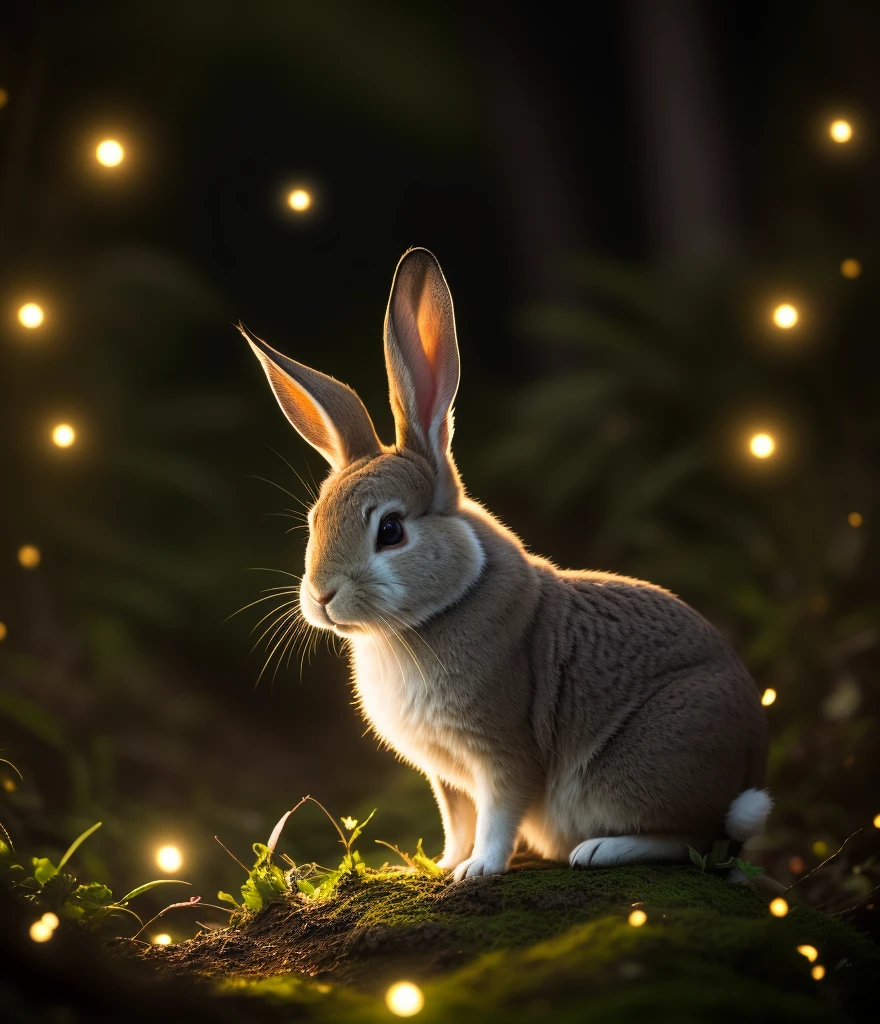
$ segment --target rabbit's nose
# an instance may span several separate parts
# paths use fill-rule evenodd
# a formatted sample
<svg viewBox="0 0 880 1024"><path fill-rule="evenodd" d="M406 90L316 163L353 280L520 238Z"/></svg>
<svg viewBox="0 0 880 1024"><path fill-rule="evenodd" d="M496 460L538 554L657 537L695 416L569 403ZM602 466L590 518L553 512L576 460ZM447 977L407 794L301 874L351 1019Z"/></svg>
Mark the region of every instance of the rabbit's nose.
<svg viewBox="0 0 880 1024"><path fill-rule="evenodd" d="M330 603L337 593L337 590L333 590L319 595L315 595L316 602L323 607Z"/></svg>

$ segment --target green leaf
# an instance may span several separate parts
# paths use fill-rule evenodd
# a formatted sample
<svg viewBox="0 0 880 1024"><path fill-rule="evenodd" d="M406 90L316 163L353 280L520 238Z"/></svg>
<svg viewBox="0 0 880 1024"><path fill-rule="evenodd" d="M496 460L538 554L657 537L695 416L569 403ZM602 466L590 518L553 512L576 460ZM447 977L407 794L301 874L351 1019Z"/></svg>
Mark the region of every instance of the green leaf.
<svg viewBox="0 0 880 1024"><path fill-rule="evenodd" d="M442 877L445 873L432 858L428 857L423 848L423 840L420 838L417 845L415 853L412 858L413 862L422 873L430 877Z"/></svg>
<svg viewBox="0 0 880 1024"><path fill-rule="evenodd" d="M705 872L706 868L707 856L700 855L697 850L690 846L688 846L689 855L692 863L702 871Z"/></svg>
<svg viewBox="0 0 880 1024"><path fill-rule="evenodd" d="M377 809L375 807L372 812L362 821L357 823L349 838L349 849L361 834L366 826L375 814Z"/></svg>
<svg viewBox="0 0 880 1024"><path fill-rule="evenodd" d="M182 880L158 879L144 884L136 888L117 902L120 904L124 904L156 886L162 884L185 884L190 885L191 883Z"/></svg>
<svg viewBox="0 0 880 1024"><path fill-rule="evenodd" d="M315 886L305 879L297 879L296 885L299 891L311 897L315 896L316 890Z"/></svg>
<svg viewBox="0 0 880 1024"><path fill-rule="evenodd" d="M237 910L240 909L240 905L232 895L219 890L217 896L218 900L228 903L235 907Z"/></svg>
<svg viewBox="0 0 880 1024"><path fill-rule="evenodd" d="M32 861L34 868L34 876L39 883L43 885L53 876L58 874L59 868L54 865L48 858L41 858L33 857Z"/></svg>
<svg viewBox="0 0 880 1024"><path fill-rule="evenodd" d="M269 847L265 844L257 842L253 844L252 848L254 853L258 856L254 864L254 869L262 867L270 858L272 852Z"/></svg>
<svg viewBox="0 0 880 1024"><path fill-rule="evenodd" d="M59 862L57 870L61 869L76 850L84 841L102 825L102 822L98 822L85 831L79 836L74 841L67 850Z"/></svg>

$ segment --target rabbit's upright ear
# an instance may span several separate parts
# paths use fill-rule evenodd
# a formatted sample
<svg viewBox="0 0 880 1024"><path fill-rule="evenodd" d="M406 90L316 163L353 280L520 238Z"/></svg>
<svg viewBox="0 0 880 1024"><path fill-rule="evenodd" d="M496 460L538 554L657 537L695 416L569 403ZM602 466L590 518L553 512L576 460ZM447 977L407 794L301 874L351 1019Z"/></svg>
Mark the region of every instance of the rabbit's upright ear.
<svg viewBox="0 0 880 1024"><path fill-rule="evenodd" d="M459 359L452 297L440 266L433 254L421 247L405 252L396 269L385 320L385 354L398 446L416 451L428 457L437 468L439 489L448 491L456 474L449 455L452 433L452 408L459 382Z"/></svg>
<svg viewBox="0 0 880 1024"><path fill-rule="evenodd" d="M241 331L261 363L277 400L286 416L302 437L325 457L335 471L363 457L379 454L381 446L370 417L357 394L345 384L282 355L238 325Z"/></svg>

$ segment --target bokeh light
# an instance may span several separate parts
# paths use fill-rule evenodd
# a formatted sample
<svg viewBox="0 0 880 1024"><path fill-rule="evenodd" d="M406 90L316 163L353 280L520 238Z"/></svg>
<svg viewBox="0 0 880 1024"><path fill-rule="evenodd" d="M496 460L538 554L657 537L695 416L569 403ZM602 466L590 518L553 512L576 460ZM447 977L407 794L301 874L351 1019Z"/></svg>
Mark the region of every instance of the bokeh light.
<svg viewBox="0 0 880 1024"><path fill-rule="evenodd" d="M834 142L841 144L849 142L853 135L853 128L850 122L844 119L835 119L829 126L829 135Z"/></svg>
<svg viewBox="0 0 880 1024"><path fill-rule="evenodd" d="M789 908L787 901L781 897L777 897L770 902L769 907L770 914L776 917L781 918L788 914Z"/></svg>
<svg viewBox="0 0 880 1024"><path fill-rule="evenodd" d="M183 858L180 850L176 847L172 845L167 845L158 849L156 856L156 863L162 871L169 872L177 871L181 866L183 862Z"/></svg>
<svg viewBox="0 0 880 1024"><path fill-rule="evenodd" d="M788 869L793 874L803 874L806 869L806 864L803 858L798 855L793 855L788 862Z"/></svg>
<svg viewBox="0 0 880 1024"><path fill-rule="evenodd" d="M25 544L18 549L17 558L20 565L24 568L31 569L35 568L40 564L41 558L41 550L35 545L29 544Z"/></svg>
<svg viewBox="0 0 880 1024"><path fill-rule="evenodd" d="M54 427L52 433L52 440L55 445L62 448L68 448L75 442L76 434L72 426L66 423L61 423Z"/></svg>
<svg viewBox="0 0 880 1024"><path fill-rule="evenodd" d="M29 931L30 938L35 942L41 943L50 940L53 934L54 928L42 920L38 920L31 925Z"/></svg>
<svg viewBox="0 0 880 1024"><path fill-rule="evenodd" d="M817 840L812 843L811 848L814 855L823 858L827 856L829 851L828 844L822 840Z"/></svg>
<svg viewBox="0 0 880 1024"><path fill-rule="evenodd" d="M166 933L162 933L155 936L152 940L153 944L160 945L169 945L172 943L172 939L170 935Z"/></svg>
<svg viewBox="0 0 880 1024"><path fill-rule="evenodd" d="M848 515L847 520L850 526L854 528L860 528L863 524L863 516L857 512L853 512Z"/></svg>
<svg viewBox="0 0 880 1024"><path fill-rule="evenodd" d="M791 329L798 323L799 315L797 308L789 303L782 303L775 307L772 314L772 318L775 325L781 329Z"/></svg>
<svg viewBox="0 0 880 1024"><path fill-rule="evenodd" d="M631 926L638 927L642 926L647 920L647 914L643 911L638 909L631 912L628 918L628 922Z"/></svg>
<svg viewBox="0 0 880 1024"><path fill-rule="evenodd" d="M34 329L39 327L43 324L45 317L44 312L41 306L35 302L27 302L20 307L18 311L18 319L23 326L29 329Z"/></svg>
<svg viewBox="0 0 880 1024"><path fill-rule="evenodd" d="M880 829L880 814L878 814L874 817L873 822L873 824L875 828Z"/></svg>
<svg viewBox="0 0 880 1024"><path fill-rule="evenodd" d="M862 272L862 266L859 260L852 258L847 258L842 261L840 265L840 272L842 276L848 279L855 279L861 276Z"/></svg>
<svg viewBox="0 0 880 1024"><path fill-rule="evenodd" d="M7 634L7 628L5 624L0 620L0 643L6 638Z"/></svg>
<svg viewBox="0 0 880 1024"><path fill-rule="evenodd" d="M42 915L40 920L49 927L54 930L60 924L58 916L52 912L47 912Z"/></svg>
<svg viewBox="0 0 880 1024"><path fill-rule="evenodd" d="M8 91L4 88L0 88L0 110L7 105L9 100L9 95Z"/></svg>
<svg viewBox="0 0 880 1024"><path fill-rule="evenodd" d="M771 688L766 688L762 696L761 702L764 707L769 706L773 704L777 697L777 693L775 689Z"/></svg>
<svg viewBox="0 0 880 1024"><path fill-rule="evenodd" d="M96 148L95 155L98 162L103 166L109 168L117 167L124 159L124 150L121 144L117 141L113 139L107 139L100 142Z"/></svg>
<svg viewBox="0 0 880 1024"><path fill-rule="evenodd" d="M821 980L824 978L826 971L824 966L816 964L811 971L812 978L816 980Z"/></svg>
<svg viewBox="0 0 880 1024"><path fill-rule="evenodd" d="M424 995L418 986L410 982L399 982L392 985L386 992L386 1004L393 1013L399 1016L411 1016L420 1012L424 1005Z"/></svg>
<svg viewBox="0 0 880 1024"><path fill-rule="evenodd" d="M774 454L776 446L775 440L770 434L761 432L754 435L750 438L749 445L749 449L754 458L765 459Z"/></svg>
<svg viewBox="0 0 880 1024"><path fill-rule="evenodd" d="M312 204L312 198L310 193L306 189L298 188L293 190L288 194L287 201L290 208L296 212L303 212L308 209Z"/></svg>
<svg viewBox="0 0 880 1024"><path fill-rule="evenodd" d="M816 947L808 944L797 946L797 951L812 963L818 958L818 952Z"/></svg>

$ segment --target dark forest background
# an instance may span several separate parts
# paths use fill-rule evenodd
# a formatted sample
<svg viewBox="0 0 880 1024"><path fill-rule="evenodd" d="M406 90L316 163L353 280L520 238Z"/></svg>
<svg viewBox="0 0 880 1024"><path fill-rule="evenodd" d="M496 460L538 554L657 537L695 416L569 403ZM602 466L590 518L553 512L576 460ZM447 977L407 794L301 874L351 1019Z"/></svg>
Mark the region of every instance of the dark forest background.
<svg viewBox="0 0 880 1024"><path fill-rule="evenodd" d="M284 421L234 324L239 319L279 349L353 385L390 439L380 328L394 264L408 245L426 245L440 257L456 301L463 369L454 448L467 486L536 550L564 564L642 575L679 593L727 633L763 689L773 688L771 782L778 806L757 859L784 882L804 873L861 827L817 901L857 902L876 882L880 607L877 590L878 430L876 310L880 181L880 8L869 0L749 3L637 0L581 8L479 4L153 2L13 3L0 48L0 366L0 751L25 777L0 764L0 819L21 846L56 854L95 820L105 823L80 854L92 875L126 887L156 875L155 848L173 842L199 892L233 887L240 871L213 841L215 833L241 857L306 792L340 815L378 810L373 837L439 853L440 824L425 781L378 747L352 709L345 662L325 646L259 676L268 650L251 651L260 605L226 618L301 567L304 539L280 513L297 508L325 467ZM335 838L313 807L289 825L288 850L295 859L332 859ZM122 142L127 158L112 172L94 162L94 145L106 136ZM780 301L795 304L801 317L791 332L774 328L770 313ZM772 459L751 458L747 438L762 429L777 438ZM45 325L29 332L15 318L25 300L45 307ZM78 442L67 450L51 445L52 425L75 424ZM283 200L296 185L312 192L312 208L295 215ZM833 144L827 126L837 116L853 123L851 143ZM40 547L40 566L26 570L15 559L23 543ZM843 277L841 260L859 259L861 276ZM188 919L167 926L179 938L197 927Z"/></svg>

